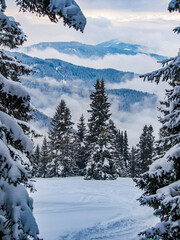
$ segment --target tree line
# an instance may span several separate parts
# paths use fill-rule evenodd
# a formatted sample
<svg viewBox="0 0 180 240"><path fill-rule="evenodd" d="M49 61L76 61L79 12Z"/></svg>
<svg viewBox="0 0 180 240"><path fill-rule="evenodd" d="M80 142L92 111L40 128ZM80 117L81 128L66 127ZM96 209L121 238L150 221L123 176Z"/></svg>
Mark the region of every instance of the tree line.
<svg viewBox="0 0 180 240"><path fill-rule="evenodd" d="M138 144L130 150L129 148L127 132L119 130L111 118L110 107L111 105L108 101L108 97L105 90L104 80L97 79L94 90L90 95L90 109L87 110L90 114L87 125L83 114L80 118L75 130L73 127L74 125L71 119L71 113L65 101L61 100L51 121L51 127L48 133L48 139L44 138L42 146L37 145L34 155L31 159L32 165L32 174L36 177L56 177L83 176L87 180L94 179L98 180L115 179L118 177L135 177L146 171L151 163L154 152L154 139L152 126L145 125Z"/></svg>

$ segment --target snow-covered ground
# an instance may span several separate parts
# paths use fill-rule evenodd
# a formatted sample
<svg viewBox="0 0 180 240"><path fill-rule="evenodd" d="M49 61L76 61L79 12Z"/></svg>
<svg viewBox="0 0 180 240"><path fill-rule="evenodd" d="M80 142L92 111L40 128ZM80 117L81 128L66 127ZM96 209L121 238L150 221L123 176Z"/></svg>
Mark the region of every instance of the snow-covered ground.
<svg viewBox="0 0 180 240"><path fill-rule="evenodd" d="M137 188L135 186L134 182L129 178L122 178L112 181L86 181L79 177L73 177L69 178L36 179L35 185L37 190L32 196L34 200L34 214L38 223L40 231L40 236L45 240L127 240L135 240L140 239L136 236L140 231L154 224L159 220L152 215L152 209L140 206L136 199L141 195L141 191Z"/></svg>

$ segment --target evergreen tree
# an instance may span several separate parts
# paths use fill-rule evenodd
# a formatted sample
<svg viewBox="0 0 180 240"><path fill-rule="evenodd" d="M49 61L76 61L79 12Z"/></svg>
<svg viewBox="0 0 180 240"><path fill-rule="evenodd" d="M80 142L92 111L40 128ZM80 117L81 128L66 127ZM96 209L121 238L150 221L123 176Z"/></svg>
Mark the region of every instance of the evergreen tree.
<svg viewBox="0 0 180 240"><path fill-rule="evenodd" d="M123 157L126 169L128 167L129 157L129 149L128 140L127 133L125 130L123 140Z"/></svg>
<svg viewBox="0 0 180 240"><path fill-rule="evenodd" d="M165 96L163 101L160 101L160 107L158 109L161 113L162 111L162 115L165 116L169 114L169 108L170 106L169 97L172 91L172 90L167 89L169 90L165 90ZM155 143L155 147L156 155L162 155L162 157L165 153L165 152L169 150L171 146L168 141L166 141L161 144L157 142ZM159 138L162 139L167 136L165 135L168 134L168 133L165 128L160 128L159 133ZM164 117L159 117L159 120L162 124L163 126L164 122Z"/></svg>
<svg viewBox="0 0 180 240"><path fill-rule="evenodd" d="M137 169L137 175L139 175L147 171L149 167L152 162L153 157L154 153L154 137L152 133L153 133L153 129L151 125L148 127L146 124L143 129L143 133L141 134L138 146L138 150Z"/></svg>
<svg viewBox="0 0 180 240"><path fill-rule="evenodd" d="M82 115L80 118L79 123L77 125L77 157L76 159L77 165L79 169L79 174L81 175L85 175L85 171L87 160L87 140L87 130L86 128L84 116Z"/></svg>
<svg viewBox="0 0 180 240"><path fill-rule="evenodd" d="M43 142L41 149L39 163L38 172L37 176L40 177L48 177L48 165L50 154L49 155L49 150L46 137L44 137Z"/></svg>
<svg viewBox="0 0 180 240"><path fill-rule="evenodd" d="M120 132L119 141L119 145L120 149L119 147L120 151L120 155L123 156L124 156L124 135L123 131Z"/></svg>
<svg viewBox="0 0 180 240"><path fill-rule="evenodd" d="M99 136L96 143L95 144L93 149L89 160L87 164L87 167L85 179L88 180L92 179L99 180L113 180L117 178L118 176L118 172L116 168L116 163L115 165L116 160L115 149L112 142L111 136L109 133L108 129L102 129L102 131Z"/></svg>
<svg viewBox="0 0 180 240"><path fill-rule="evenodd" d="M96 142L103 128L107 127L108 121L111 115L109 112L110 104L109 102L108 104L108 98L105 92L104 80L102 78L101 82L98 78L94 87L95 89L95 91L91 93L90 98L91 102L90 105L91 109L87 111L91 114L91 115L89 119L88 120L88 125L89 129L88 134L88 140L89 144L92 144Z"/></svg>
<svg viewBox="0 0 180 240"><path fill-rule="evenodd" d="M124 177L127 176L127 170L125 164L124 158L122 154L123 150L123 143L122 139L123 133L121 136L121 131L117 129L113 121L111 120L109 120L109 124L108 127L111 137L113 146L115 150L114 149L114 154L115 158L114 158L116 166L117 172L118 170L118 174L120 177Z"/></svg>
<svg viewBox="0 0 180 240"><path fill-rule="evenodd" d="M33 187L29 180L30 163L29 159L33 150L33 145L26 135L30 132L30 127L27 122L31 119L31 113L30 96L22 86L20 82L20 77L25 74L29 74L31 70L16 59L7 55L7 54L2 48L0 51L0 197L0 239L27 239L31 236L37 239L38 229L36 222L32 213L32 200L28 195L25 187L30 187L31 191ZM4 47L14 48L22 45L26 38L19 26L19 24L5 15L5 1L0 1L0 46ZM14 207L18 204L18 208Z"/></svg>
<svg viewBox="0 0 180 240"><path fill-rule="evenodd" d="M141 234L150 239L175 240L180 239L180 184L180 123L180 56L175 57L162 62L164 67L149 74L143 75L144 78L157 83L161 80L164 81L168 81L172 89L166 93L169 105L166 109L167 111L162 119L161 136L159 144L165 144L169 147L164 151L163 156L156 156L156 160L151 164L149 171L143 174L139 180L136 180L138 186L145 191L139 200L142 205L147 205L154 208L154 215L158 216L161 222L154 227L143 232ZM180 11L180 5L178 0L170 1L171 10L176 10Z"/></svg>
<svg viewBox="0 0 180 240"><path fill-rule="evenodd" d="M129 157L129 169L128 167L129 171L129 176L133 178L138 176L138 172L139 172L137 168L137 158L138 160L137 155L138 151L137 150L135 147L132 147Z"/></svg>
<svg viewBox="0 0 180 240"><path fill-rule="evenodd" d="M114 163L117 161L115 151L115 147L114 143L115 139L112 139L112 130L108 127L109 121L111 114L109 113L110 103L108 103L108 98L105 92L104 80L99 81L99 78L95 85L95 90L90 96L91 102L90 106L92 109L87 111L91 114L88 124L89 128L87 140L89 154L87 166L85 179L94 179L98 180L103 179L103 180L108 179L115 179L117 176L116 164Z"/></svg>
<svg viewBox="0 0 180 240"><path fill-rule="evenodd" d="M84 141L86 137L87 131L85 123L85 119L83 115L82 114L79 120L79 123L77 125L77 130L78 128L77 134L79 141L82 142Z"/></svg>
<svg viewBox="0 0 180 240"><path fill-rule="evenodd" d="M71 121L71 116L70 111L66 104L64 100L61 100L60 104L57 107L54 117L52 118L51 129L49 130L50 148L50 161L48 165L49 171L50 176L59 176L64 177L73 175L73 170L75 167L75 160L71 157L75 154L73 152L74 134L72 128L73 124Z"/></svg>
<svg viewBox="0 0 180 240"><path fill-rule="evenodd" d="M39 176L39 172L40 158L40 148L38 143L35 149L34 153L30 159L31 160L32 170L32 175L33 177L37 177Z"/></svg>

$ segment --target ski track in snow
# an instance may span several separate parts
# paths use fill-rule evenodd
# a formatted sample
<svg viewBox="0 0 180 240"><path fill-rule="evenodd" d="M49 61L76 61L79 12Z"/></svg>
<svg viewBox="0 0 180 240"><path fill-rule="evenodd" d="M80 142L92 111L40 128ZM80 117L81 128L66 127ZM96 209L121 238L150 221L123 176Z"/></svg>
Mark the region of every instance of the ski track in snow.
<svg viewBox="0 0 180 240"><path fill-rule="evenodd" d="M58 239L61 240L100 240L98 239L105 240L136 240L141 238L137 236L137 229L142 229L143 224L145 228L148 227L148 224L144 224L144 222L140 220L133 218L135 219L125 218L125 217L121 219L116 218L108 222L107 222L96 224L92 227L86 228L80 231L75 232L63 235Z"/></svg>
<svg viewBox="0 0 180 240"><path fill-rule="evenodd" d="M137 188L131 178L119 178L114 181L86 181L81 177L72 177L70 178L66 178L36 179L35 185L37 189L36 193L32 195L34 202L34 214L39 226L40 232L40 237L46 240L136 240L140 239L137 235L139 232L157 223L158 219L153 216L152 209L145 207L140 207L138 202L136 199L143 193Z"/></svg>
<svg viewBox="0 0 180 240"><path fill-rule="evenodd" d="M131 231L132 229L132 225L134 225L136 224L136 220L130 219L125 219L124 217L124 219L113 221L115 222L103 223L105 224L102 223L95 225L92 227L84 229L78 232L68 234L60 237L59 239L64 240L87 240L92 239L90 240L100 239L104 239L102 240L109 239L116 239L118 240L126 238L127 240L127 235L129 235L130 239L129 237L128 239L135 240L136 239L136 235L133 239L132 236L133 232Z"/></svg>

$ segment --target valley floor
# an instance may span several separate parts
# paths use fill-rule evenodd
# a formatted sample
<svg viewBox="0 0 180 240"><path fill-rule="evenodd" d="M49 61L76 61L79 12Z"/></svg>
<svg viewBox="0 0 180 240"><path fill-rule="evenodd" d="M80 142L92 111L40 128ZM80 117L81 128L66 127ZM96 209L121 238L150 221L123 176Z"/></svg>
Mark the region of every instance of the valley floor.
<svg viewBox="0 0 180 240"><path fill-rule="evenodd" d="M139 206L139 202L135 200L141 195L141 192L135 185L131 178L119 178L114 181L86 181L81 177L72 177L70 178L65 178L37 179L35 184L37 191L33 194L31 194L34 200L34 214L38 223L40 231L40 237L46 240L128 240L135 240L140 239L136 236L140 231L154 225L159 220L154 217L151 208Z"/></svg>

